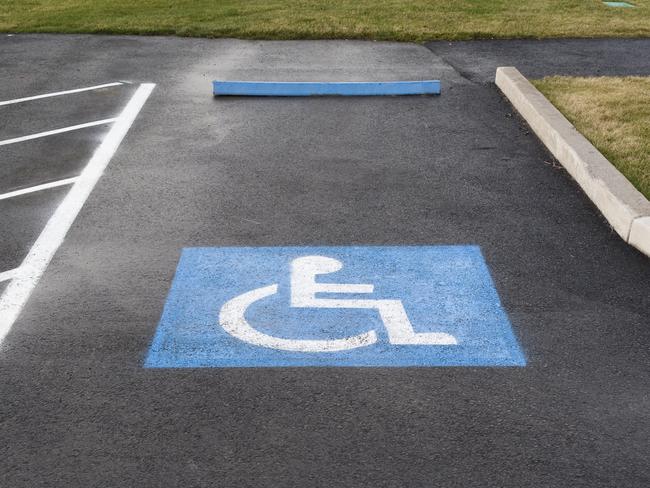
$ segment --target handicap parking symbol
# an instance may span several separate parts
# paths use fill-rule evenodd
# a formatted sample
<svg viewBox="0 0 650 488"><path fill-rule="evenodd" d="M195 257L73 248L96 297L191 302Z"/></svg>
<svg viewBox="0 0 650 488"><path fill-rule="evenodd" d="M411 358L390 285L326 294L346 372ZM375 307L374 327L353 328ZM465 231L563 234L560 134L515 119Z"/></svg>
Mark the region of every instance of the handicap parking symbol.
<svg viewBox="0 0 650 488"><path fill-rule="evenodd" d="M207 367L352 366L525 366L526 362L502 306L479 246L453 246L252 247L184 248L155 336L145 361L145 367L158 368Z"/></svg>

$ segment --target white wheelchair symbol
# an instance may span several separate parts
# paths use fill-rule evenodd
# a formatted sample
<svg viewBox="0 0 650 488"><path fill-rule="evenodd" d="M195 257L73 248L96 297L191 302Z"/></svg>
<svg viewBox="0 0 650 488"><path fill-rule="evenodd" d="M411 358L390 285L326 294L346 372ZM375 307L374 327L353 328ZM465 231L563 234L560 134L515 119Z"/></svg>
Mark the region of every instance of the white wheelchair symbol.
<svg viewBox="0 0 650 488"><path fill-rule="evenodd" d="M316 298L316 293L356 294L373 293L375 287L371 284L345 284L319 283L315 281L316 275L333 273L342 269L343 264L335 259L322 256L307 256L294 259L291 263L290 276L290 306L296 308L309 308L376 309L386 329L390 344L399 345L457 345L457 339L450 334L438 332L415 332L403 306L401 300L383 299L340 299ZM220 310L219 321L224 330L238 339L257 346L296 352L331 352L347 350L368 346L377 342L377 335L375 330L343 338L327 340L307 340L280 338L260 332L249 324L245 317L246 311L253 303L278 293L278 284L273 284L241 294L225 303Z"/></svg>

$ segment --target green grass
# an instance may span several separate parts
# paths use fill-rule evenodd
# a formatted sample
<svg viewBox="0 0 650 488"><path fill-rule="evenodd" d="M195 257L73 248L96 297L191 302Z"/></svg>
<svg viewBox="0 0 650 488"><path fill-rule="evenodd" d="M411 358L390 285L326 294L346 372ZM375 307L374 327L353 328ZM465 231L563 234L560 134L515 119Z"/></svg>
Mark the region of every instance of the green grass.
<svg viewBox="0 0 650 488"><path fill-rule="evenodd" d="M619 169L646 198L650 199L650 77L599 77L591 78L555 76L533 81L534 85L571 121L580 132L592 142L607 159Z"/></svg>
<svg viewBox="0 0 650 488"><path fill-rule="evenodd" d="M650 0L633 0L638 8L613 8L605 6L600 0L293 0L0 0L0 31L9 32L108 33L119 34L167 34L185 36L252 38L257 39L310 39L343 38L411 41L441 39L579 37L650 37Z"/></svg>

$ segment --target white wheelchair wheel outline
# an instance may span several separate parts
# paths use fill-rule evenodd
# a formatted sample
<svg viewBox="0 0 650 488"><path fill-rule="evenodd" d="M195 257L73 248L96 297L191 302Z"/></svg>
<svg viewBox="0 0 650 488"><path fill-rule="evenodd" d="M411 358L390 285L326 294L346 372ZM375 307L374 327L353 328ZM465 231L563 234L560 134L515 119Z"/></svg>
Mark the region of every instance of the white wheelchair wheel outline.
<svg viewBox="0 0 650 488"><path fill-rule="evenodd" d="M340 339L322 340L288 339L265 334L252 327L245 319L245 311L255 302L278 293L278 284L267 286L258 288L237 296L224 304L220 311L219 321L224 330L234 337L250 344L274 349L295 352L334 352L354 349L371 345L377 342L377 336L374 330L361 334Z"/></svg>

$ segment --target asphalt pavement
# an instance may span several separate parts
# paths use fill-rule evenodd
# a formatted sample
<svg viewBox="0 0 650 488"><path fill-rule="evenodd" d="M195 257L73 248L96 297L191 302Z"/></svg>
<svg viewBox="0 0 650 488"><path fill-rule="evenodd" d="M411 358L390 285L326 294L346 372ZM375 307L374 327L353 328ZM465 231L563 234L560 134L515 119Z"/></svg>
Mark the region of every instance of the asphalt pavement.
<svg viewBox="0 0 650 488"><path fill-rule="evenodd" d="M120 81L116 87L0 108L0 140L116 115L140 83L157 84L0 348L0 470L3 486L312 487L645 487L649 485L650 260L622 241L490 82L497 64L516 65L525 74L650 74L644 57L649 41L612 41L611 57L602 55L609 41L436 43L426 45L338 41L275 42L96 36L17 35L0 37L0 101ZM526 361L525 367L315 368L145 368L144 364L183 248L237 246L479 246ZM97 127L0 147L0 193L77 174L109 128ZM441 79L442 95L434 97L326 98L212 98L210 82L216 78L287 81L372 81ZM0 202L2 272L18 264L66 191L63 187ZM578 59L588 67L572 69Z"/></svg>
<svg viewBox="0 0 650 488"><path fill-rule="evenodd" d="M648 76L650 72L650 57L646 55L650 49L650 39L549 39L547 40L491 40L456 42L437 41L426 43L426 46L465 77L475 82L489 83L494 81L494 73L497 66L514 66L527 77L536 78L552 75L583 76Z"/></svg>

